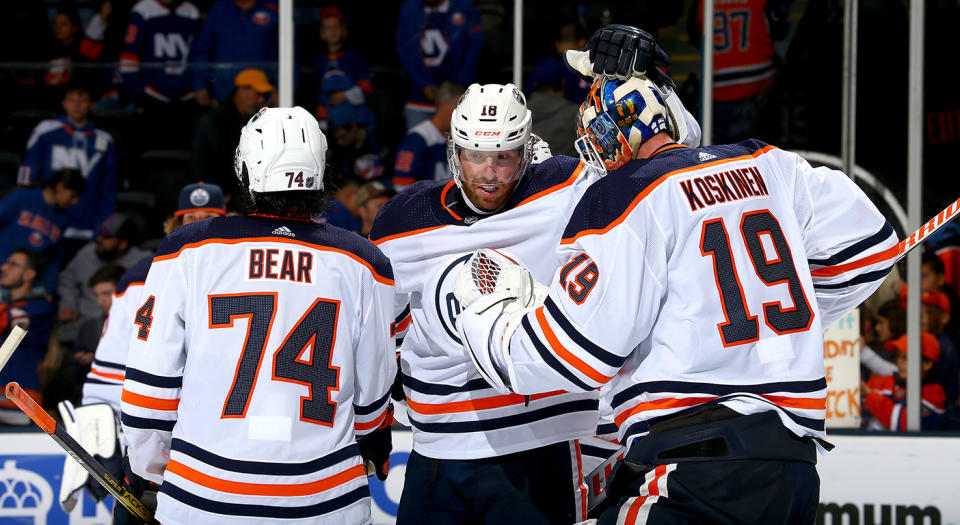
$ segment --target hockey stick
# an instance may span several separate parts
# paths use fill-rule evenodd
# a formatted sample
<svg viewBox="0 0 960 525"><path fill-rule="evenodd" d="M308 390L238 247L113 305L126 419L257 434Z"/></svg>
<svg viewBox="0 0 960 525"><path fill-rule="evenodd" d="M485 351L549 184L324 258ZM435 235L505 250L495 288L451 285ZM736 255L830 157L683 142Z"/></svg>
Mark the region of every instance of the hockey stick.
<svg viewBox="0 0 960 525"><path fill-rule="evenodd" d="M924 240L957 217L960 212L960 197L951 204L906 238L899 243L898 250L898 255L894 262L896 262L903 258L910 250L921 244Z"/></svg>
<svg viewBox="0 0 960 525"><path fill-rule="evenodd" d="M14 325L6 339L0 347L0 370L2 370L20 343L27 333L21 326Z"/></svg>
<svg viewBox="0 0 960 525"><path fill-rule="evenodd" d="M48 414L27 394L22 390L18 383L11 382L6 385L5 392L7 397L45 432L49 435L71 456L102 486L135 516L149 524L159 524L154 518L152 510L147 507L120 483L111 476L102 465L85 450Z"/></svg>

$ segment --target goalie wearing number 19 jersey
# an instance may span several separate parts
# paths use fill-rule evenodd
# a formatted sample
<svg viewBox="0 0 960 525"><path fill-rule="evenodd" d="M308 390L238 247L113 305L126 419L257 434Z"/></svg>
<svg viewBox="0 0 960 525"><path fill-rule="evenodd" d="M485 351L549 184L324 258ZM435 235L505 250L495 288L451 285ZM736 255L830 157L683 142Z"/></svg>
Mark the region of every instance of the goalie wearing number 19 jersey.
<svg viewBox="0 0 960 525"><path fill-rule="evenodd" d="M663 132L648 79L632 78L626 81L598 80L581 111L581 134L588 142L594 160L612 171L586 191L566 226L558 251L565 263L541 291L542 302L513 310L490 305L496 298L471 303L458 318L458 327L479 366L514 392L529 395L556 390L589 391L607 383L621 442L629 447L615 504L599 523L794 523L813 523L817 506L816 445L825 437L826 389L822 332L875 290L890 270L899 250L893 229L858 187L839 171L812 167L798 155L755 141L693 149L671 142Z"/></svg>
<svg viewBox="0 0 960 525"><path fill-rule="evenodd" d="M370 242L340 228L312 223L310 215L322 209L322 179L326 142L315 119L301 108L262 109L243 130L237 153L238 176L250 192L253 215L210 219L179 227L161 243L139 297L142 303L136 314L121 402L121 417L133 472L160 485L156 518L164 524L289 523L369 524L371 520L369 491L362 456L363 438L390 424L389 393L396 371L389 321L394 293L390 262Z"/></svg>

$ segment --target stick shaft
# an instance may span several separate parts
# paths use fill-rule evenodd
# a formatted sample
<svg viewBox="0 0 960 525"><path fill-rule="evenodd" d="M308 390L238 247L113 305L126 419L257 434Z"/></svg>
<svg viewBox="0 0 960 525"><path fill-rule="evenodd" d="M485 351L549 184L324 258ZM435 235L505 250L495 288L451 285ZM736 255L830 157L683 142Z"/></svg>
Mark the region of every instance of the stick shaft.
<svg viewBox="0 0 960 525"><path fill-rule="evenodd" d="M895 262L901 259L912 249L921 244L924 240L957 217L960 216L960 198L959 198L914 232L899 243L899 252Z"/></svg>
<svg viewBox="0 0 960 525"><path fill-rule="evenodd" d="M121 504L136 516L147 523L156 524L152 511L107 472L105 468L56 423L54 419L48 414L15 382L7 383L5 390L7 397L45 432L49 435Z"/></svg>
<svg viewBox="0 0 960 525"><path fill-rule="evenodd" d="M6 339L0 347L0 369L1 371L26 334L28 332L19 326L14 325Z"/></svg>

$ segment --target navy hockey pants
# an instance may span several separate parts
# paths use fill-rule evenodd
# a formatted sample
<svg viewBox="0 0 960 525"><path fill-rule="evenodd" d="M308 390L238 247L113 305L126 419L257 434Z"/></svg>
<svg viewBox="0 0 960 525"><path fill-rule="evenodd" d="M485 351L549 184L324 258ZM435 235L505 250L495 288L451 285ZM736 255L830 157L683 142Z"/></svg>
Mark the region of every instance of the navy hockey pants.
<svg viewBox="0 0 960 525"><path fill-rule="evenodd" d="M471 525L551 525L576 523L577 504L583 505L575 491L578 467L572 459L570 442L563 442L499 457L470 460L442 460L425 457L414 451L408 460L396 525L454 525L458 524Z"/></svg>
<svg viewBox="0 0 960 525"><path fill-rule="evenodd" d="M754 524L759 525L776 524L805 525L815 523L819 497L819 478L815 467L816 448L812 440L798 438L781 424L779 416L773 411L743 416L723 406L712 406L655 426L647 437L634 440L623 462L618 466L610 487L611 506L600 515L599 525L669 524Z"/></svg>

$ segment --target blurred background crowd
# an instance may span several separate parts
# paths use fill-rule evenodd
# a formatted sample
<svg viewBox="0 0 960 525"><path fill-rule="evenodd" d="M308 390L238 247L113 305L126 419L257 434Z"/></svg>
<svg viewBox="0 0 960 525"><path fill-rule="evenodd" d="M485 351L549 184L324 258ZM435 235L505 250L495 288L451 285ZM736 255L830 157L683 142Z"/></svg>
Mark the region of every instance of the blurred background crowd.
<svg viewBox="0 0 960 525"><path fill-rule="evenodd" d="M236 212L237 190L232 160L241 127L260 107L277 105L278 6L267 0L36 0L6 4L0 42L0 83L7 102L0 109L0 338L15 324L29 324L37 375L33 390L48 408L63 399L78 400L116 285L126 269L156 248L183 187L198 181L220 185L226 212ZM513 2L488 0L408 0L392 2L295 1L295 103L314 112L329 140L327 187L332 196L329 211L317 219L366 235L380 206L416 180L448 178L446 140L451 112L469 83L507 83L513 76ZM784 147L836 156L840 152L843 5L835 0L716 0L714 23L714 128L703 132L718 144L754 137ZM672 58L671 73L684 104L696 117L700 112L702 7L698 0L672 2L589 0L564 3L526 0L523 11L523 85L534 119L534 132L548 141L554 154L574 154L575 116L590 84L562 66L561 52L582 47L593 30L609 23L635 24L653 33ZM880 193L906 194L907 7L903 1L862 0L859 9L857 163L880 183L866 190L879 201ZM960 320L951 317L960 287L960 228L937 235L924 256L924 364L924 388L924 428L957 428ZM924 217L933 214L960 194L960 178L952 176L953 161L960 153L960 102L938 72L956 60L953 51L934 42L960 23L960 8L955 1L928 1L924 123ZM901 337L905 331L903 284L895 271L876 298L863 308L863 418L868 428L897 429L902 399Z"/></svg>

